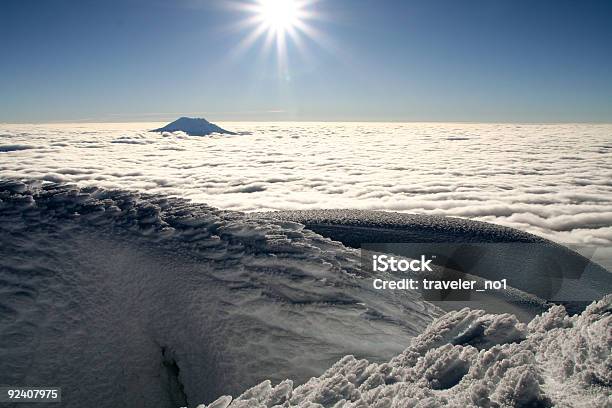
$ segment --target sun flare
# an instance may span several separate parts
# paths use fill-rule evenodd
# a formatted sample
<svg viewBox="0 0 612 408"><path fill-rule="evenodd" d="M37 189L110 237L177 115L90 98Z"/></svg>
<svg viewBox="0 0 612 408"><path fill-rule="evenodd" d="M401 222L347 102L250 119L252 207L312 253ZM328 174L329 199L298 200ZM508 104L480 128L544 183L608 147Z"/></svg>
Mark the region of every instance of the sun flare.
<svg viewBox="0 0 612 408"><path fill-rule="evenodd" d="M248 17L240 22L241 27L246 28L250 31L237 48L237 52L241 52L251 47L261 39L263 39L263 50L266 54L270 49L275 48L280 71L288 71L288 49L290 45L302 54L306 53L305 38L320 44L320 32L311 24L320 17L313 6L321 0L247 0L238 2L239 9L247 13Z"/></svg>

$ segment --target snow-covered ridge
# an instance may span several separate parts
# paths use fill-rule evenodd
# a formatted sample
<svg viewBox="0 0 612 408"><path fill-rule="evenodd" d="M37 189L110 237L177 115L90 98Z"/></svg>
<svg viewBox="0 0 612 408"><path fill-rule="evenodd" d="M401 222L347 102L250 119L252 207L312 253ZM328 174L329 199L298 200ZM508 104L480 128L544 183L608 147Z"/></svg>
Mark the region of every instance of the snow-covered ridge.
<svg viewBox="0 0 612 408"><path fill-rule="evenodd" d="M481 256L479 267L472 270L479 276L494 280L508 278L513 287L544 299L563 304L571 315L580 312L590 303L609 293L612 283L612 273L592 260L584 257L567 247L519 230L490 223L442 216L363 210L337 209L331 210L281 211L270 213L251 213L249 217L256 218L264 216L280 220L301 223L308 229L352 248L361 248L363 243L417 243L419 249L431 242L442 243L441 247L449 243L477 243ZM470 250L456 250L453 255L454 262L469 269L475 260L475 254ZM567 286L563 292L555 294L550 290L553 285L549 277L554 274L555 279L564 279ZM493 311L481 304L476 307L495 313L509 312L507 304ZM493 245L487 249L487 243L506 243L502 245ZM463 306L475 307L472 302ZM582 271L581 276L576 275L576 271ZM489 255L483 255L489 250Z"/></svg>
<svg viewBox="0 0 612 408"><path fill-rule="evenodd" d="M374 291L360 272L358 253L305 229L297 223L247 219L244 214L220 210L176 198L97 188L35 182L0 181L0 332L2 359L0 384L57 384L62 386L63 406L133 406L168 407L213 400L223 394L238 392L267 378L277 381L290 377L302 382L322 372L344 354L355 354L379 361L393 357L441 311L412 293L400 296Z"/></svg>
<svg viewBox="0 0 612 408"><path fill-rule="evenodd" d="M192 136L205 136L214 133L235 135L236 133L228 131L210 122L203 118L196 118L182 117L161 128L151 130L151 132L170 132L181 131Z"/></svg>
<svg viewBox="0 0 612 408"><path fill-rule="evenodd" d="M322 375L294 388L292 380L284 381L273 387L270 381L264 381L234 399L226 395L205 407L210 408L328 407L341 408L373 407L379 408L435 407L609 407L612 402L612 296L608 295L600 301L592 304L580 315L569 317L562 306L555 306L526 325L517 321L513 315L490 315L478 310L465 309L447 314L434 321L422 334L415 338L405 351L388 362L379 364L349 356L344 357Z"/></svg>

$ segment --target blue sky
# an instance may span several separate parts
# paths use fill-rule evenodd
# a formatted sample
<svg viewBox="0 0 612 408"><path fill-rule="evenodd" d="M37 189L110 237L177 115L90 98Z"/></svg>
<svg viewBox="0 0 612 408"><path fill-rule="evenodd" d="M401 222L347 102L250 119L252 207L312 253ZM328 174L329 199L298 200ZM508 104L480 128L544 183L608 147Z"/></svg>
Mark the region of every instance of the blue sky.
<svg viewBox="0 0 612 408"><path fill-rule="evenodd" d="M306 8L315 15L306 22L321 34L303 38L302 48L288 41L286 67L280 68L276 52L264 52L263 39L239 54L236 49L251 30L238 26L250 14L223 1L211 0L145 1L137 0L115 1L3 0L0 4L0 96L0 122L167 120L182 114L204 116L211 120L299 120L561 122L612 122L612 1L526 0L387 0L319 0Z"/></svg>

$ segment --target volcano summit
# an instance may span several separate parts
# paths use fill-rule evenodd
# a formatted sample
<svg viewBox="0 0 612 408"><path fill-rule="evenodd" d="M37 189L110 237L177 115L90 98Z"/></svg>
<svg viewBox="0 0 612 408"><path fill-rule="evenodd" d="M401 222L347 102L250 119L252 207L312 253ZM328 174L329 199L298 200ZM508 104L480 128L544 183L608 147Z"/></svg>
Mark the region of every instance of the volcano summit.
<svg viewBox="0 0 612 408"><path fill-rule="evenodd" d="M226 130L210 122L203 118L198 118L180 117L180 118L172 122L161 128L151 130L151 132L170 132L181 131L191 136L206 136L215 133L235 135L236 133Z"/></svg>

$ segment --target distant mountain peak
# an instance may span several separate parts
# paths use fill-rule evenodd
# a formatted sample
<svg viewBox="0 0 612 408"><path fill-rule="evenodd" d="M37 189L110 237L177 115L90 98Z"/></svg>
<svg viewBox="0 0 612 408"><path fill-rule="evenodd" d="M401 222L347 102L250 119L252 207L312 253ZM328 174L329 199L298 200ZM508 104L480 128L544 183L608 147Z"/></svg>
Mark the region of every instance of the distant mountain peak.
<svg viewBox="0 0 612 408"><path fill-rule="evenodd" d="M151 130L151 132L170 132L181 131L192 136L205 136L213 133L228 134L234 135L235 133L224 129L210 122L203 118L180 117L180 118L172 122L161 128Z"/></svg>

